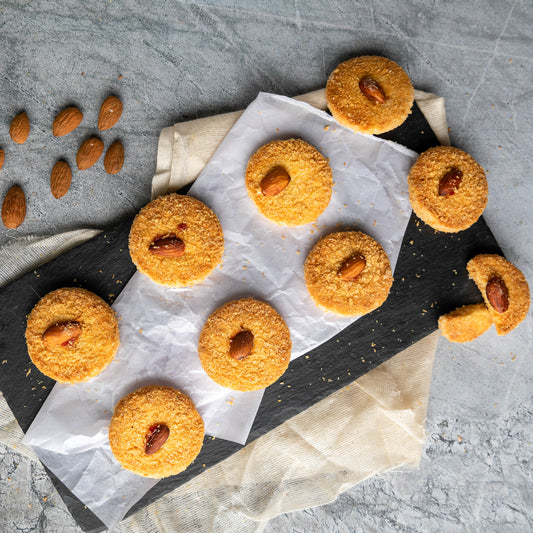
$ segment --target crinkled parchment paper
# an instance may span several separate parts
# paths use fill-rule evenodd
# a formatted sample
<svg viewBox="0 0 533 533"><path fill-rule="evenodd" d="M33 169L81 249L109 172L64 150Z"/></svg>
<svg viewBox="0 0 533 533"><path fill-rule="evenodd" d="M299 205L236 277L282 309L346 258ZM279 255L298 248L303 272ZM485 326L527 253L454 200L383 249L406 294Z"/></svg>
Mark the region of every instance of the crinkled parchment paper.
<svg viewBox="0 0 533 533"><path fill-rule="evenodd" d="M236 298L252 296L270 303L285 319L291 331L294 359L324 342L353 322L356 318L343 318L318 310L306 291L302 266L309 251L320 237L333 231L356 229L368 233L385 248L394 270L410 214L406 176L417 155L405 147L370 136L359 135L337 124L329 115L306 104L289 98L261 93L230 131L188 194L205 202L218 215L224 231L225 251L222 264L201 284L190 288L172 289L158 286L140 273L134 274L113 305L120 320L121 345L115 359L104 372L87 383L74 385L56 384L26 435L24 443L32 445L42 462L110 528L158 481L143 478L124 470L110 453L107 430L114 406L120 398L141 386L154 383L175 386L190 395L204 419L207 434L245 444L262 397L262 391L241 393L218 386L202 371L197 354L198 336L209 314L225 302ZM258 213L244 186L244 174L249 157L266 142L293 137L302 138L314 146L328 159L333 170L334 185L331 203L315 223L296 228L280 227Z"/></svg>

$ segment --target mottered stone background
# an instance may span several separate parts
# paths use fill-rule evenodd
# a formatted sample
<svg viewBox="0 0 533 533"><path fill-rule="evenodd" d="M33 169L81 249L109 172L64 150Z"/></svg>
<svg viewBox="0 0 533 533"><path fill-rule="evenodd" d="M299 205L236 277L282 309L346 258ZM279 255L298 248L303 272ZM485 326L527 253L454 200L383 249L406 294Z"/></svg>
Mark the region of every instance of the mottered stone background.
<svg viewBox="0 0 533 533"><path fill-rule="evenodd" d="M16 182L24 188L28 202L27 220L16 230L0 229L0 247L24 235L43 235L83 227L103 227L134 213L149 200L160 129L176 122L243 108L262 90L291 96L323 87L329 74L339 62L356 55L374 53L390 57L406 69L416 88L445 96L452 143L470 153L487 171L490 195L484 216L507 257L533 282L533 248L531 236L532 163L533 158L532 47L533 7L529 0L468 2L331 1L252 2L147 2L124 0L94 2L24 1L0 3L0 22L3 56L0 66L0 144L7 156L0 174L0 197ZM533 482L532 327L531 314L518 330L500 339L493 330L466 346L452 345L441 338L436 355L426 429L427 439L419 470L396 471L362 482L326 506L275 517L264 531L531 531ZM0 444L0 531L79 531L41 467ZM120 137L127 153L123 170L113 177L104 173L103 158L90 170L76 171L75 156L81 141L96 131L100 103L109 93L121 96L125 113L115 128L99 134L107 147ZM85 115L81 126L73 134L55 139L50 131L54 116L67 105L77 105ZM72 187L65 197L55 201L49 190L50 169L58 158L65 158L73 168ZM9 121L23 108L28 113L32 128L27 142L19 147L9 139Z"/></svg>

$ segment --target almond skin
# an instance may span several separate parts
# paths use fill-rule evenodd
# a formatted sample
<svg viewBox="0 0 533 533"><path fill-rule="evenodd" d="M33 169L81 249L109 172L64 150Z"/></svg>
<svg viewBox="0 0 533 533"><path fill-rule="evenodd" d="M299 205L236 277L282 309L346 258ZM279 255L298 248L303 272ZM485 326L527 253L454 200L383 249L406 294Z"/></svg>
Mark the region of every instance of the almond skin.
<svg viewBox="0 0 533 533"><path fill-rule="evenodd" d="M17 228L23 223L26 213L26 202L24 193L20 186L15 185L10 188L5 197L2 206L1 215L4 226L9 229Z"/></svg>
<svg viewBox="0 0 533 533"><path fill-rule="evenodd" d="M486 286L486 295L489 302L494 309L499 313L503 313L507 311L509 306L509 299L508 290L503 279L498 276L493 276L488 282Z"/></svg>
<svg viewBox="0 0 533 533"><path fill-rule="evenodd" d="M156 424L150 428L148 432L146 437L145 452L146 455L151 455L155 453L160 450L163 445L165 444L169 437L170 429L164 424Z"/></svg>
<svg viewBox="0 0 533 533"><path fill-rule="evenodd" d="M454 168L445 174L439 183L439 196L447 196L454 195L458 189L461 183L463 175L462 171L458 169Z"/></svg>
<svg viewBox="0 0 533 533"><path fill-rule="evenodd" d="M342 280L347 281L355 281L364 269L366 265L366 259L360 254L354 254L343 263L339 269L337 274Z"/></svg>
<svg viewBox="0 0 533 533"><path fill-rule="evenodd" d="M112 95L106 98L102 104L99 114L98 126L99 130L107 130L114 126L117 123L121 116L123 108L121 100L117 97Z"/></svg>
<svg viewBox="0 0 533 533"><path fill-rule="evenodd" d="M165 237L156 239L154 241L149 248L150 253L159 257L172 258L179 257L185 253L185 243L180 239L174 235L170 235Z"/></svg>
<svg viewBox="0 0 533 533"><path fill-rule="evenodd" d="M5 154L4 150L0 148L0 170L3 167L5 159Z"/></svg>
<svg viewBox="0 0 533 533"><path fill-rule="evenodd" d="M43 334L42 339L44 344L48 347L56 347L58 346L71 347L81 334L82 330L81 325L75 321L71 321L69 322L63 322L54 324L48 327L46 331Z"/></svg>
<svg viewBox="0 0 533 533"><path fill-rule="evenodd" d="M70 187L72 178L72 172L68 163L63 160L58 160L54 166L51 173L51 179L50 183L52 195L57 199L58 199L65 195L68 191Z"/></svg>
<svg viewBox="0 0 533 533"><path fill-rule="evenodd" d="M77 165L79 170L87 169L94 165L98 160L103 152L104 144L102 140L93 136L84 141L80 147L76 159Z"/></svg>
<svg viewBox="0 0 533 533"><path fill-rule="evenodd" d="M254 336L252 332L248 330L243 330L236 334L231 341L230 346L229 354L233 359L237 360L241 360L248 356L251 352L253 348Z"/></svg>
<svg viewBox="0 0 533 533"><path fill-rule="evenodd" d="M275 196L285 189L289 185L290 181L290 176L284 169L280 167L276 167L265 176L262 180L260 184L261 190L263 195L269 197Z"/></svg>
<svg viewBox="0 0 533 533"><path fill-rule="evenodd" d="M27 114L23 111L14 118L11 123L9 132L12 139L15 143L22 144L26 141L30 131L30 123Z"/></svg>
<svg viewBox="0 0 533 533"><path fill-rule="evenodd" d="M369 100L380 104L384 103L386 99L383 90L377 82L371 78L366 77L359 80L359 87L361 91Z"/></svg>
<svg viewBox="0 0 533 533"><path fill-rule="evenodd" d="M109 146L104 159L104 168L108 174L115 174L119 172L122 168L124 161L124 148L122 142L119 140L117 140Z"/></svg>
<svg viewBox="0 0 533 533"><path fill-rule="evenodd" d="M66 135L76 129L82 121L83 115L81 111L76 107L72 106L66 108L59 113L54 120L53 125L53 135L57 137Z"/></svg>

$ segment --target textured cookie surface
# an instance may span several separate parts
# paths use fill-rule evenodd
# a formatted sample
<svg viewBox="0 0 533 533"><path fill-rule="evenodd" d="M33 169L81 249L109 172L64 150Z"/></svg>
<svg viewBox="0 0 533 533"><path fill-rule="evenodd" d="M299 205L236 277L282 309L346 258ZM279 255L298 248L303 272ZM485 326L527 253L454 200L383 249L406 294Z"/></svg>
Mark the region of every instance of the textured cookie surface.
<svg viewBox="0 0 533 533"><path fill-rule="evenodd" d="M290 359L292 345L289 330L283 319L270 305L252 298L247 298L227 303L211 314L200 335L198 348L201 364L208 375L216 382L225 387L235 390L243 391L258 390L266 387L276 381L287 369ZM241 331L250 331L253 335L253 346L249 355L239 361L230 356L231 340Z"/></svg>
<svg viewBox="0 0 533 533"><path fill-rule="evenodd" d="M114 312L104 300L87 290L80 288L62 288L46 294L35 306L27 318L26 339L28 352L32 361L42 373L58 381L72 383L85 381L99 374L112 360L119 346L119 332L118 323ZM43 340L43 336L49 327L59 324L77 322L82 332L76 340L65 345L49 346Z"/></svg>
<svg viewBox="0 0 533 533"><path fill-rule="evenodd" d="M468 154L457 148L445 146L441 146L432 148L421 154L411 169L408 176L409 195L412 208L416 215L433 228L443 232L458 232L466 229L476 222L483 212L486 206L488 198L488 186L483 168ZM462 176L454 194L446 195L440 195L441 182L450 172L460 171Z"/></svg>
<svg viewBox="0 0 533 533"><path fill-rule="evenodd" d="M157 198L145 206L134 219L129 236L129 249L132 260L139 270L158 284L170 286L181 286L192 285L205 279L220 262L224 248L224 241L222 229L217 217L206 205L194 198L174 193ZM164 257L151 253L150 248L158 239L174 236L184 242L184 253L178 257Z"/></svg>
<svg viewBox="0 0 533 533"><path fill-rule="evenodd" d="M466 305L439 317L438 326L443 336L451 342L462 343L472 341L488 330L492 323L492 318L485 304L482 303L478 304Z"/></svg>
<svg viewBox="0 0 533 533"><path fill-rule="evenodd" d="M494 254L481 254L476 256L468 262L467 267L470 278L473 279L482 294L498 335L505 335L517 326L527 315L530 303L530 292L528 284L522 272L511 263L501 256ZM486 285L493 277L499 277L504 281L508 294L508 309L504 312L498 312L493 306L487 296Z"/></svg>
<svg viewBox="0 0 533 533"><path fill-rule="evenodd" d="M177 474L186 469L198 455L202 447L204 435L204 424L191 399L185 394L171 387L151 385L139 389L121 399L116 405L109 427L109 441L113 454L123 467L135 473L146 477L159 478ZM168 438L157 452L150 454L146 453L147 444L153 427L161 424L168 428Z"/></svg>
<svg viewBox="0 0 533 533"><path fill-rule="evenodd" d="M326 88L326 96L330 112L339 123L358 132L369 134L380 134L391 130L402 124L410 113L414 100L414 89L409 78L400 66L391 60L378 56L361 56L343 62L333 71L328 80ZM360 82L365 79L370 79L378 84L384 94L384 101L380 103L370 99L361 91Z"/></svg>
<svg viewBox="0 0 533 533"><path fill-rule="evenodd" d="M250 159L246 169L245 181L249 196L263 215L280 225L294 226L307 224L315 220L326 208L330 201L332 190L332 171L326 158L317 150L303 140L295 139L273 141L261 147ZM261 182L270 172L279 167L283 168L291 178L288 186L279 193L273 196L265 196L262 191Z"/></svg>
<svg viewBox="0 0 533 533"><path fill-rule="evenodd" d="M322 238L313 248L306 259L304 267L305 279L308 291L315 302L321 308L338 314L350 316L363 315L379 307L387 299L393 280L389 259L382 246L369 236L361 232L348 231L330 234ZM367 263L364 268L354 281L348 281L339 276L339 271L345 262L354 255L362 255Z"/></svg>

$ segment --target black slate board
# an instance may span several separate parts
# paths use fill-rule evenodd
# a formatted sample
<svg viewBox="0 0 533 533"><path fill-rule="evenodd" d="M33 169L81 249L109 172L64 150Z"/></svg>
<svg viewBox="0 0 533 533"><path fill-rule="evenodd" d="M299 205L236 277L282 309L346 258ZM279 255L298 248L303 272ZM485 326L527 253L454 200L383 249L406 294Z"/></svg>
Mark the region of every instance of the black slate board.
<svg viewBox="0 0 533 533"><path fill-rule="evenodd" d="M395 273L395 281L388 299L379 309L364 317L318 348L291 363L281 380L267 388L248 440L250 442L344 386L437 329L438 316L464 304L482 301L481 295L466 273L465 264L479 252L503 254L483 218L467 230L458 234L437 233L413 215L407 227ZM27 353L24 336L27 315L40 298L50 291L65 286L80 286L93 291L111 304L136 270L129 257L127 242L131 219L127 219L108 231L58 257L0 290L0 353L4 360L0 362L0 388L23 430L27 430L55 382L42 374L32 364ZM131 514L199 474L206 468L212 466L241 449L239 444L206 436L201 454L184 473L160 481L130 510ZM403 125L383 137L400 143L420 153L428 148L439 144L416 104L412 113ZM85 531L94 532L105 530L103 523L50 472L51 478L75 519Z"/></svg>

